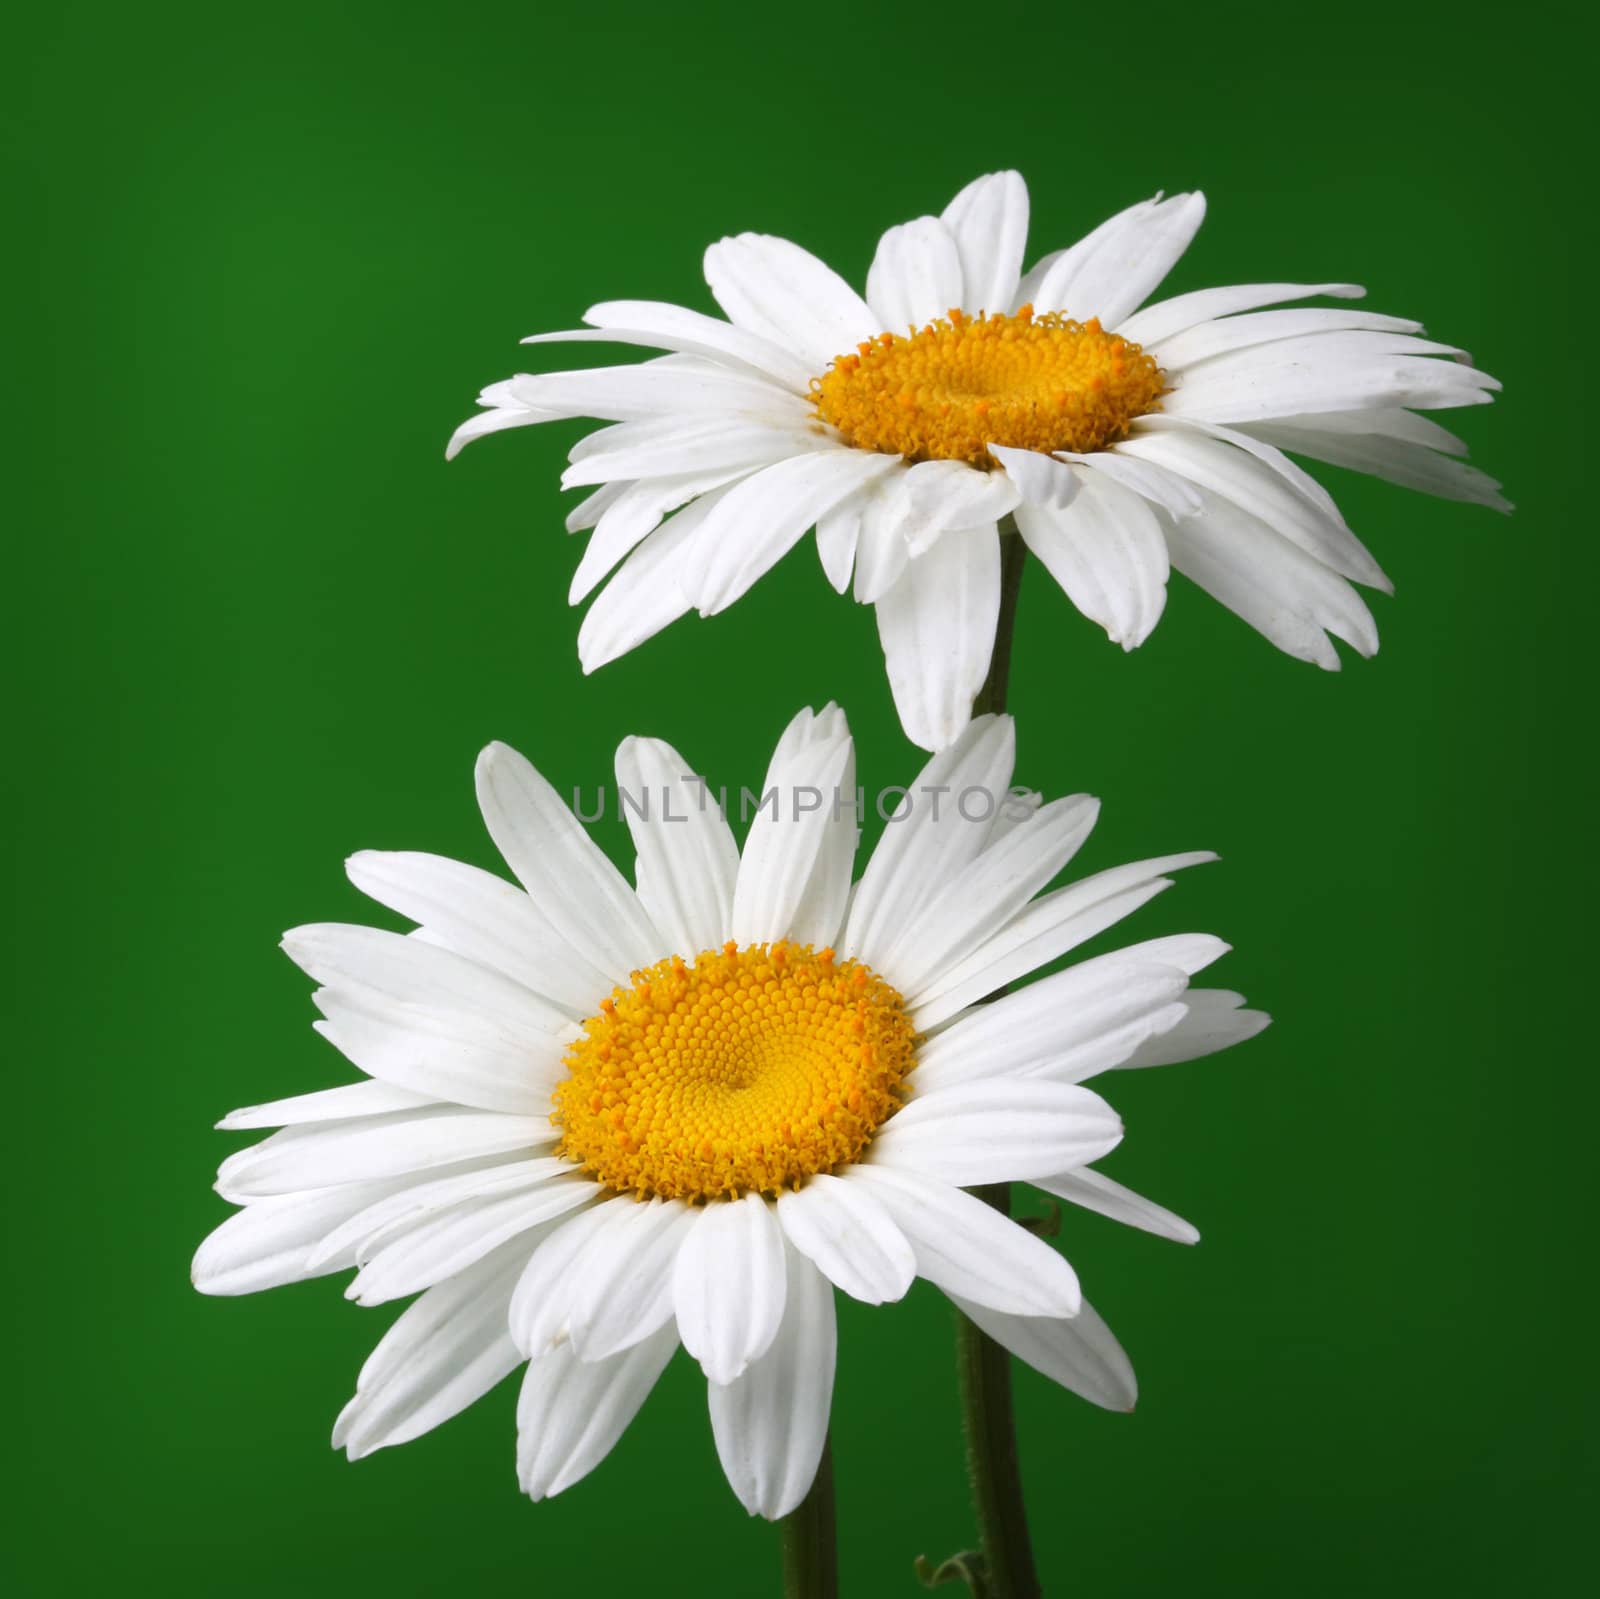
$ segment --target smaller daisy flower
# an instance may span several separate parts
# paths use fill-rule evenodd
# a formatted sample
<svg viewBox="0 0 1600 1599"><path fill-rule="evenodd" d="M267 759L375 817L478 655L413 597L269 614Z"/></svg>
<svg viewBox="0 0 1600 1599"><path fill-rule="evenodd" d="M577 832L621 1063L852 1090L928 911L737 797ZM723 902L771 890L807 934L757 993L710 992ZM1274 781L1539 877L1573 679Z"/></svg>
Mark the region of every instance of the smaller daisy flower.
<svg viewBox="0 0 1600 1599"><path fill-rule="evenodd" d="M1122 1138L1118 1116L1084 1081L1103 1071L1193 1059L1250 1036L1266 1023L1234 994L1188 986L1227 946L1204 934L1159 938L1078 963L988 1004L977 1003L1094 937L1170 885L1170 871L1214 858L1199 852L1142 861L1043 892L1088 837L1098 806L1084 795L1039 805L1013 799L1014 728L1008 717L982 717L925 768L854 885L857 833L854 746L840 710L795 718L778 745L742 852L706 785L666 743L631 737L617 751L618 796L639 855L630 886L534 767L500 744L481 756L477 792L488 829L518 883L434 855L362 852L348 862L356 886L416 925L409 934L351 925L303 926L284 945L317 984L318 1030L366 1075L360 1081L232 1113L222 1128L280 1130L223 1162L217 1188L241 1208L200 1246L193 1275L202 1292L234 1295L356 1267L346 1297L370 1306L417 1294L368 1359L333 1434L352 1459L429 1432L527 1362L517 1412L521 1487L536 1500L576 1483L612 1449L680 1343L704 1369L716 1448L733 1489L749 1511L776 1519L797 1507L815 1475L827 1428L835 1359L834 1290L872 1304L898 1300L920 1274L1021 1359L1102 1407L1130 1408L1136 1391L1128 1361L1058 1252L963 1189L1017 1179L1107 1216L1186 1242L1194 1229L1093 1168Z"/></svg>
<svg viewBox="0 0 1600 1599"><path fill-rule="evenodd" d="M1262 309L1316 296L1360 298L1356 284L1265 283L1201 290L1141 309L1193 239L1206 209L1199 192L1138 203L1022 273L1030 202L1021 176L1010 171L976 179L941 212L890 229L880 240L863 297L808 252L784 239L745 233L708 249L704 276L727 321L658 301L616 301L590 307L586 329L525 339L630 343L672 352L636 365L512 377L481 392L483 411L456 430L447 454L490 432L565 417L612 422L573 447L563 485L595 489L566 519L569 531L594 529L568 596L577 605L616 569L583 621L578 648L586 672L624 654L693 608L708 616L732 605L812 528L828 581L874 607L892 689L906 734L927 749L945 748L965 725L991 659L1000 602L1000 536L1012 523L1074 605L1126 650L1145 641L1161 616L1173 566L1289 654L1337 670L1336 637L1367 657L1377 650L1376 626L1352 583L1390 591L1389 581L1324 490L1289 454L1351 468L1436 495L1508 509L1496 484L1460 460L1466 445L1420 412L1488 402L1499 385L1452 347L1421 338L1421 324L1346 306Z"/></svg>

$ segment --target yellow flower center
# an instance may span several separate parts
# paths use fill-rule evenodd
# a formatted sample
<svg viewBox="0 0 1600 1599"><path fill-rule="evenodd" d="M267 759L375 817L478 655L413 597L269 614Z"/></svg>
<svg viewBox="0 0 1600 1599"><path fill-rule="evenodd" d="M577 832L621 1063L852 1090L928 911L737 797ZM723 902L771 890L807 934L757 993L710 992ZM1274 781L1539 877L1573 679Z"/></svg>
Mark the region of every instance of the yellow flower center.
<svg viewBox="0 0 1600 1599"><path fill-rule="evenodd" d="M1125 436L1133 419L1157 407L1165 379L1155 360L1134 343L1103 331L1095 318L1081 324L1052 312L1035 318L1030 305L1013 314L967 316L956 310L907 336L885 333L858 346L858 353L839 356L811 388L819 415L859 449L902 455L909 461L950 458L987 470L999 464L986 451L990 443L1045 452L1092 452Z"/></svg>
<svg viewBox="0 0 1600 1599"><path fill-rule="evenodd" d="M686 962L675 956L634 975L630 988L614 990L566 1057L570 1074L556 1090L553 1122L563 1130L558 1150L614 1190L688 1200L779 1192L811 1175L854 1160L900 1102L898 1087L913 1064L916 1035L899 994L866 966L805 945L759 944L740 949L731 943Z"/></svg>

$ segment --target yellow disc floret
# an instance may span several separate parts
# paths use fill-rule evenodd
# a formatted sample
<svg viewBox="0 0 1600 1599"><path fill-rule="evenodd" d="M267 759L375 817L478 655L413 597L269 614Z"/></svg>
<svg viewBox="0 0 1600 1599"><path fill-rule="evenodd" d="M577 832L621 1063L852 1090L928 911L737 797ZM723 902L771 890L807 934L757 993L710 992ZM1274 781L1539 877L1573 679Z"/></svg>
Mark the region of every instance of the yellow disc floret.
<svg viewBox="0 0 1600 1599"><path fill-rule="evenodd" d="M901 1102L898 1089L914 1061L916 1035L899 994L866 966L805 945L778 942L704 952L690 964L675 956L639 973L603 1003L567 1056L569 1074L556 1091L553 1121L563 1130L558 1150L613 1190L688 1200L777 1192L855 1158Z"/></svg>
<svg viewBox="0 0 1600 1599"><path fill-rule="evenodd" d="M1125 436L1134 418L1157 407L1165 383L1161 370L1139 345L1103 331L1096 319L1081 324L1054 313L1038 316L1026 305L1015 314L968 317L957 309L907 336L885 333L836 358L825 375L811 381L818 414L858 449L901 455L909 461L951 458L988 470L999 464L986 451L990 443L1045 452L1091 452Z"/></svg>

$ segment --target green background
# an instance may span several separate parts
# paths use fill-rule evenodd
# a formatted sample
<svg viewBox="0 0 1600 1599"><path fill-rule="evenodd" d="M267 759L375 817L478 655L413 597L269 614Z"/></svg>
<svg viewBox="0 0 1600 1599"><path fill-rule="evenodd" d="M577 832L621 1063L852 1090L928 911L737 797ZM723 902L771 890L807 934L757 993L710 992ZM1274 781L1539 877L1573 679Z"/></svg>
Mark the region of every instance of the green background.
<svg viewBox="0 0 1600 1599"><path fill-rule="evenodd" d="M587 682L579 677L558 472L577 423L487 440L447 469L441 447L482 383L563 356L515 344L612 296L711 304L698 274L705 243L748 227L798 238L859 283L881 227L935 209L977 172L1016 164L1031 183L1036 254L1157 188L1205 187L1212 217L1168 285L1351 277L1505 379L1505 401L1459 424L1520 508L1511 520L1328 471L1349 517L1396 579L1378 659L1329 676L1284 657L1180 579L1153 641L1125 659L1034 571L1022 595L1015 698L1027 782L1105 798L1083 869L1197 845L1223 852L1136 919L1134 934L1215 929L1237 945L1220 974L1280 1020L1238 1053L1110 1085L1131 1131L1111 1170L1196 1220L1206 1237L1192 1252L1074 1214L1064 1243L1142 1374L1138 1414L1111 1417L1022 1372L1022 1446L1048 1591L1112 1595L1556 1594L1577 1554L1593 1399L1587 1295L1594 1049L1573 883L1593 823L1574 758L1586 739L1595 550L1582 463L1590 321L1577 302L1586 90L1579 55L1540 57L1532 34L1420 8L1024 7L306 6L53 5L12 20L8 45L8 687L15 1001L5 1139L12 1563L26 1594L95 1593L137 1582L169 1595L775 1593L775 1533L746 1519L718 1474L699 1380L681 1357L610 1461L569 1495L532 1507L515 1491L511 1386L424 1440L351 1467L327 1448L330 1423L391 1312L353 1309L331 1279L232 1302L192 1294L187 1258L226 1210L207 1185L234 1138L208 1130L227 1108L338 1081L341 1063L309 1030L308 985L273 948L293 923L372 915L340 873L356 847L423 848L491 862L471 799L471 759L491 736L517 743L561 786L602 781L621 735L665 735L718 780L754 782L779 727L801 702L846 704L869 786L907 780L916 765L894 722L870 614L832 596L807 545L723 619L687 622ZM945 1304L925 1287L882 1312L843 1302L835 1432L847 1592L913 1595L909 1560L969 1543Z"/></svg>

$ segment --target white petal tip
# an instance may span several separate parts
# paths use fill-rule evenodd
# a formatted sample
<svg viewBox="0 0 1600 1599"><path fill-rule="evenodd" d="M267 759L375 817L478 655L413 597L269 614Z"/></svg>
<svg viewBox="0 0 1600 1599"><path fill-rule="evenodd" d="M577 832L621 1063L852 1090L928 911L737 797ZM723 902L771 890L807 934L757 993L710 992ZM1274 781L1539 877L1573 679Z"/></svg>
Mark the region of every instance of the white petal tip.
<svg viewBox="0 0 1600 1599"><path fill-rule="evenodd" d="M476 772L481 777L492 775L508 761L518 759L515 751L502 741L496 740L487 744L479 754L476 765Z"/></svg>
<svg viewBox="0 0 1600 1599"><path fill-rule="evenodd" d="M804 1494L791 1500L782 1501L771 1507L746 1507L751 1515L773 1523L780 1521L795 1511L803 1501Z"/></svg>

